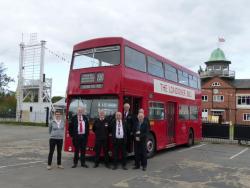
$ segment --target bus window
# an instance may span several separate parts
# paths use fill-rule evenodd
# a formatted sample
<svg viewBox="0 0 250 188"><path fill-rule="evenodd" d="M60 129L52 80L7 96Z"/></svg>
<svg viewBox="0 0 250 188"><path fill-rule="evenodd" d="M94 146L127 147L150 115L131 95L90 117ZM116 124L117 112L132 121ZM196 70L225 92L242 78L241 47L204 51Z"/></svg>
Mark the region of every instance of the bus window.
<svg viewBox="0 0 250 188"><path fill-rule="evenodd" d="M105 111L105 115L109 117L109 116L113 116L118 109L118 99L114 97L110 97L94 98L86 98L83 97L79 98L75 98L71 99L69 109L69 118L76 114L78 106L79 107L84 107L86 110L85 114L91 119L97 118L98 117L98 113L100 110L104 110Z"/></svg>
<svg viewBox="0 0 250 188"><path fill-rule="evenodd" d="M149 102L149 119L152 120L163 120L164 118L164 103L154 102Z"/></svg>
<svg viewBox="0 0 250 188"><path fill-rule="evenodd" d="M144 54L140 52L126 46L125 49L125 65L128 67L144 72L146 72L146 58Z"/></svg>
<svg viewBox="0 0 250 188"><path fill-rule="evenodd" d="M171 65L165 64L165 78L172 81L177 82L178 82L177 74L177 70L173 67Z"/></svg>
<svg viewBox="0 0 250 188"><path fill-rule="evenodd" d="M193 120L197 120L198 118L198 107L196 106L190 106L190 119Z"/></svg>
<svg viewBox="0 0 250 188"><path fill-rule="evenodd" d="M189 86L194 88L198 88L198 82L197 77L193 76L194 75L189 75Z"/></svg>
<svg viewBox="0 0 250 188"><path fill-rule="evenodd" d="M184 85L188 85L186 86L190 85L188 83L188 74L186 72L179 70L178 71L178 79L179 83L183 84Z"/></svg>
<svg viewBox="0 0 250 188"><path fill-rule="evenodd" d="M189 118L189 109L188 105L179 105L179 119L182 120L188 120Z"/></svg>
<svg viewBox="0 0 250 188"><path fill-rule="evenodd" d="M159 77L164 78L164 75L163 66L162 62L159 61L152 57L148 56L148 73L155 76Z"/></svg>
<svg viewBox="0 0 250 188"><path fill-rule="evenodd" d="M120 64L120 47L118 46L109 46L111 47L106 47L96 48L85 50L79 51L74 53L73 69L77 69L93 67L110 66L112 66Z"/></svg>

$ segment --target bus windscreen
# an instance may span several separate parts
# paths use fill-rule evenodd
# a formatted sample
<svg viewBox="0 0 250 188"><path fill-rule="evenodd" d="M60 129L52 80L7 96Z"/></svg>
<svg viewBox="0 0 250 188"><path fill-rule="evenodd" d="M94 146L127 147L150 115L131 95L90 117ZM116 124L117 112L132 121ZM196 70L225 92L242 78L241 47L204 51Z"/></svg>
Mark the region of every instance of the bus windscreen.
<svg viewBox="0 0 250 188"><path fill-rule="evenodd" d="M93 67L112 66L120 64L120 46L110 46L108 47L102 47L84 50L75 52L74 55L74 59L72 68L75 69L89 68Z"/></svg>

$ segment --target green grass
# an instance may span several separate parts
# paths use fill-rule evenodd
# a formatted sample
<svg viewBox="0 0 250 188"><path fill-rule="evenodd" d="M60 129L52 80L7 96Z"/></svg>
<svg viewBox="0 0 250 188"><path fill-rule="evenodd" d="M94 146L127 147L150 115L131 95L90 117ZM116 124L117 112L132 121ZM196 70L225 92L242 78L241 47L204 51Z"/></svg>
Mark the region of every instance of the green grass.
<svg viewBox="0 0 250 188"><path fill-rule="evenodd" d="M14 125L19 126L33 126L46 127L46 124L45 123L41 123L27 122L23 122L9 121L0 121L0 126L1 124L8 125L12 125L16 126Z"/></svg>

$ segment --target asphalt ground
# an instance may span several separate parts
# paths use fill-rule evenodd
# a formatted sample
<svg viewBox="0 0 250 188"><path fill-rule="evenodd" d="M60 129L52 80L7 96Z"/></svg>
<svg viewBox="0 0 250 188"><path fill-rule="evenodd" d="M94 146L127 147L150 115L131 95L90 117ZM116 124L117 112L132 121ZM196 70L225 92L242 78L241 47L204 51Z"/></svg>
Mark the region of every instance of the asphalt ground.
<svg viewBox="0 0 250 188"><path fill-rule="evenodd" d="M147 171L137 170L132 170L134 162L132 157L128 159L128 170L122 170L121 167L116 170L107 169L102 165L95 169L91 160L87 160L88 169L79 167L75 169L71 169L73 153L63 152L63 157L62 164L66 168L62 170L56 168L56 152L53 160L54 168L49 171L46 168L48 149L48 129L43 127L13 126L0 125L0 188L42 188L46 187L61 188L90 188L126 187L161 188L165 187L170 188L208 188L212 187L225 188L241 188L250 187L250 146L233 144L213 144L210 142L203 142L189 148L182 146L159 152L152 158L148 160L148 166Z"/></svg>

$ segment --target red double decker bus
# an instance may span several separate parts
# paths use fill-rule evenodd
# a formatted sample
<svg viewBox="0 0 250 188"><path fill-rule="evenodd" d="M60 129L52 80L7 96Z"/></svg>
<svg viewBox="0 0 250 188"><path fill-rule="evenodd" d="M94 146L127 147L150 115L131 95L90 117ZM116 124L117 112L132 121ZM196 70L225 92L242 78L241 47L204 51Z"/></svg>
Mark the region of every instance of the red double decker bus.
<svg viewBox="0 0 250 188"><path fill-rule="evenodd" d="M157 150L168 148L183 144L192 145L201 139L201 92L199 75L182 66L175 63L148 50L123 38L116 37L93 39L74 45L72 62L68 80L67 97L67 116L65 138L65 151L73 151L73 146L68 131L68 120L76 111L77 107L81 106L86 108L86 114L90 120L90 131L86 153L89 155L95 155L93 150L95 139L94 133L91 131L94 118L98 118L98 111L101 109L105 110L108 119L117 111L123 111L123 104L126 102L130 104L132 113L137 114L139 109L143 108L150 121L150 134L147 141L148 156L152 156Z"/></svg>

